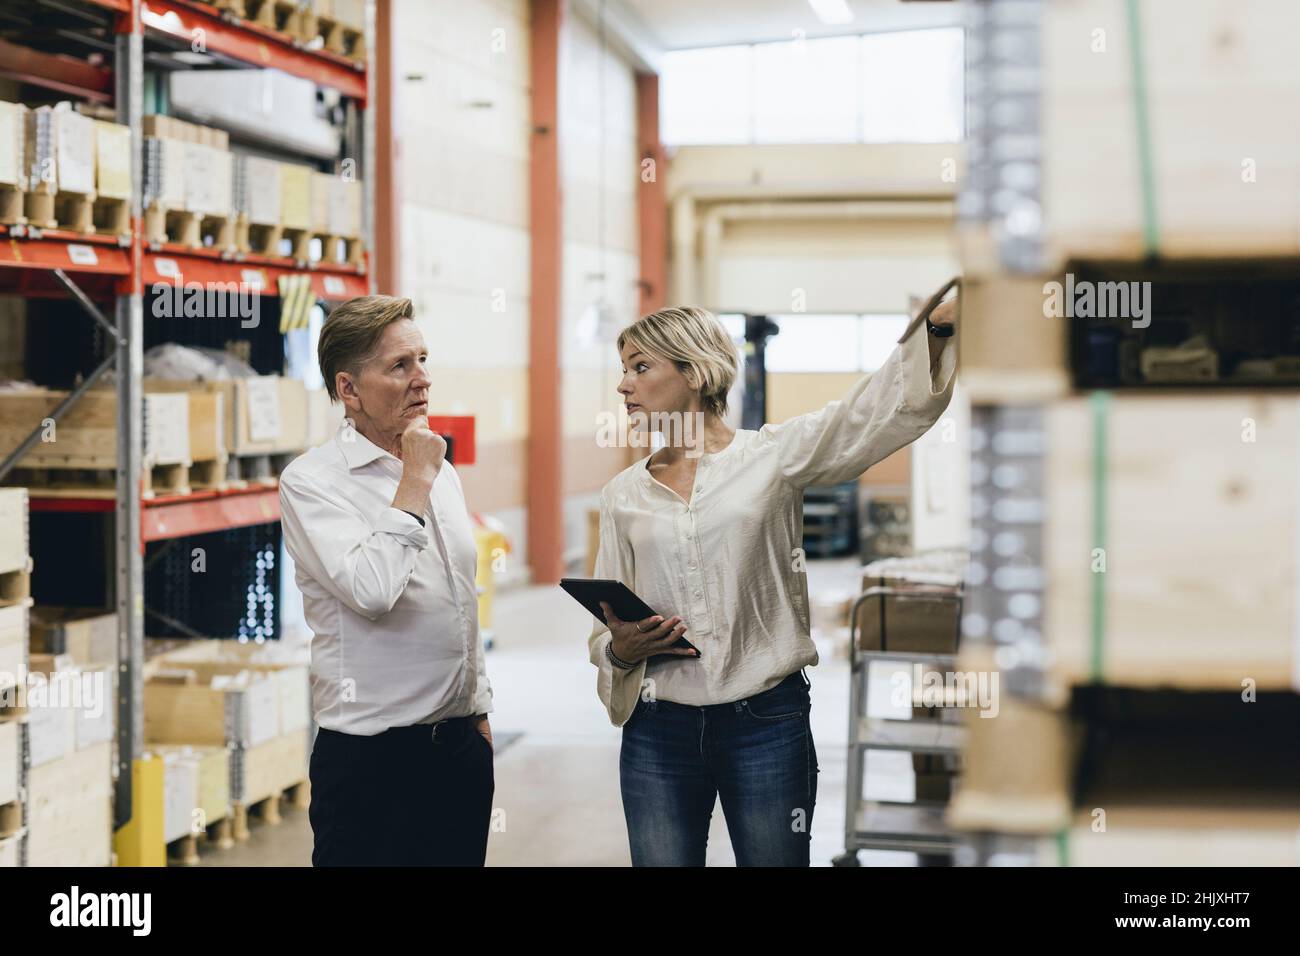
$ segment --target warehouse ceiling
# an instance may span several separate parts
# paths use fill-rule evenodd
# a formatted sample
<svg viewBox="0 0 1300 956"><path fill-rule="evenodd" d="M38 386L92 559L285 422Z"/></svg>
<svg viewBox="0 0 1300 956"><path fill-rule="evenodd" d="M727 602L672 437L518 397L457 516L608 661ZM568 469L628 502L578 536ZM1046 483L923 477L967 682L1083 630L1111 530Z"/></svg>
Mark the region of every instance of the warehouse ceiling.
<svg viewBox="0 0 1300 956"><path fill-rule="evenodd" d="M829 25L820 20L807 0L712 0L704 5L697 0L620 0L642 24L657 46L665 50L791 39L801 29L807 38L892 30L956 25L960 23L965 5L953 2L904 2L900 0L846 0L854 19L846 24Z"/></svg>

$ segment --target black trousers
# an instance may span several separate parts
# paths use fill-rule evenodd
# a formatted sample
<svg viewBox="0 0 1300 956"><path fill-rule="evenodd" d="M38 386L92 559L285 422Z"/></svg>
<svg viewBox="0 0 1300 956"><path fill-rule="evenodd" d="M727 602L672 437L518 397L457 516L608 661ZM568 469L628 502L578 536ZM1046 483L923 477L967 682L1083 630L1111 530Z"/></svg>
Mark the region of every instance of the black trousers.
<svg viewBox="0 0 1300 956"><path fill-rule="evenodd" d="M392 728L375 736L350 735L325 729L319 730L310 760L311 797L309 815L314 835L313 866L483 866L494 790L493 757L490 746L469 717L429 725Z"/></svg>

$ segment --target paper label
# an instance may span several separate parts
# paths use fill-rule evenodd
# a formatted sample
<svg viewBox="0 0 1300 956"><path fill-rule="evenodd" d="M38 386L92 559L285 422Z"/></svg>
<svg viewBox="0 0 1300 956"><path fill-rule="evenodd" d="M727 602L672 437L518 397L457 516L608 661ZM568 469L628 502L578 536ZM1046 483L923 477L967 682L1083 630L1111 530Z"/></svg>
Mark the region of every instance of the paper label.
<svg viewBox="0 0 1300 956"><path fill-rule="evenodd" d="M85 266L93 266L98 264L98 260L96 252L92 246L81 244L68 244L67 249L68 255L70 260L73 264Z"/></svg>
<svg viewBox="0 0 1300 956"><path fill-rule="evenodd" d="M247 410L249 421L249 436L251 441L274 441L279 437L281 430L281 420L277 377L269 376L246 379Z"/></svg>

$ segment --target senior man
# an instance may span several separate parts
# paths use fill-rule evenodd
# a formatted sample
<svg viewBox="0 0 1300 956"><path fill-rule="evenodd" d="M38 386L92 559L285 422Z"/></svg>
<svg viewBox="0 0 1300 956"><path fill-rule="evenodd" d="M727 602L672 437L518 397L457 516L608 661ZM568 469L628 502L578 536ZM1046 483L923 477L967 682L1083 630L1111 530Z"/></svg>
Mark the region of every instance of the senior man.
<svg viewBox="0 0 1300 956"><path fill-rule="evenodd" d="M319 729L310 764L313 865L483 865L494 786L492 744L488 719L492 699L477 622L476 549L460 478L445 459L446 443L428 428L427 350L407 299L368 295L339 305L323 325L318 348L319 365L330 399L344 404L347 415L335 438L292 461L280 478L280 498L286 548L294 560L308 624L313 631L311 675L313 709Z"/></svg>

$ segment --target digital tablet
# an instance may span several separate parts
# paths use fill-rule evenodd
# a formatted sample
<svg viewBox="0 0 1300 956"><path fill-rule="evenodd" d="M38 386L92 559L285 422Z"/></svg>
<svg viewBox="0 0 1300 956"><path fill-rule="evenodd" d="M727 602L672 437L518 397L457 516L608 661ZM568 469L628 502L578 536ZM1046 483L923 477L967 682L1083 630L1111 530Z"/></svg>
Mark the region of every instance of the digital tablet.
<svg viewBox="0 0 1300 956"><path fill-rule="evenodd" d="M600 605L602 601L608 604L619 619L628 622L637 622L658 614L620 581L604 579L590 579L562 578L559 585L601 622L605 622L604 612ZM684 637L675 642L673 647L691 649L699 656L699 650ZM655 657L676 657L676 655L655 655Z"/></svg>

